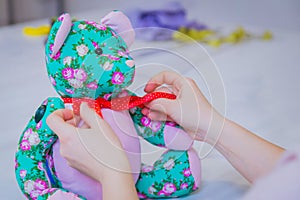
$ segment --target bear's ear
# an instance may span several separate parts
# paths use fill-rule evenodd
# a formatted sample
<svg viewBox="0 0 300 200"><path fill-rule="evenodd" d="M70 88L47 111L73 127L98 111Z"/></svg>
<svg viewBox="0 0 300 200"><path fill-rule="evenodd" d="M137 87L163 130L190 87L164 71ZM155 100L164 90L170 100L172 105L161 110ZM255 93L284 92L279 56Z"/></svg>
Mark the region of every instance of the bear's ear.
<svg viewBox="0 0 300 200"><path fill-rule="evenodd" d="M58 21L61 21L61 24L56 34L54 41L51 57L55 56L62 46L70 31L72 26L72 21L70 15L67 13L63 14L58 18Z"/></svg>
<svg viewBox="0 0 300 200"><path fill-rule="evenodd" d="M135 37L135 33L134 31L131 23L127 16L122 13L123 12L117 11L112 11L101 19L101 23L106 25L110 27L118 33L123 39L129 48L134 41Z"/></svg>

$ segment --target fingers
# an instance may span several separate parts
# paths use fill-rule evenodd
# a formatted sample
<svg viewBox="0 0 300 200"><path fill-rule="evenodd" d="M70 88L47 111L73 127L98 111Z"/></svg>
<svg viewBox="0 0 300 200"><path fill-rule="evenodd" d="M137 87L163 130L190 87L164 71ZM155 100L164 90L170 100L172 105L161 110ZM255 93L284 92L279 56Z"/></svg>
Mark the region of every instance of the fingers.
<svg viewBox="0 0 300 200"><path fill-rule="evenodd" d="M74 127L78 127L77 126L80 121L80 117L76 115L74 115L74 117L72 119L66 120L66 122L74 126Z"/></svg>
<svg viewBox="0 0 300 200"><path fill-rule="evenodd" d="M80 107L80 115L83 121L90 127L95 128L99 127L99 123L101 123L103 121L94 110L89 107L88 104L83 102Z"/></svg>
<svg viewBox="0 0 300 200"><path fill-rule="evenodd" d="M115 134L108 123L100 117L99 116L94 110L89 107L87 103L82 103L80 109L80 114L82 119L91 129L92 130L96 130L96 132L103 136L105 137L102 140L106 139L109 142L117 142L119 143L118 137Z"/></svg>
<svg viewBox="0 0 300 200"><path fill-rule="evenodd" d="M166 119L166 116L168 116L172 118L172 115L174 112L178 107L178 100L161 99L157 99L145 105L149 109L147 115L149 115L149 118L154 118L152 119L158 120L162 118ZM143 111L146 112L146 111L147 110Z"/></svg>
<svg viewBox="0 0 300 200"><path fill-rule="evenodd" d="M108 149L112 150L114 149L110 146L114 146L114 148L119 147L116 149L120 149L122 146L117 136L111 128L109 124L98 115L94 110L89 107L87 103L82 103L80 107L80 115L83 121L89 126L90 126L90 129L84 129L86 130L80 129L80 133L87 133L84 131L88 130L87 131L92 134L79 134L80 137L82 141L86 142L86 144L90 144L89 147L93 146L94 143L95 144L100 144ZM96 142L101 140L101 143ZM94 145L96 147L99 145Z"/></svg>
<svg viewBox="0 0 300 200"><path fill-rule="evenodd" d="M167 117L168 119L167 115L161 112L157 111L150 111L148 108L148 111L142 111L142 113L152 120L159 121L167 121Z"/></svg>
<svg viewBox="0 0 300 200"><path fill-rule="evenodd" d="M171 85L177 89L178 91L184 83L185 79L185 78L178 74L178 73L170 71L164 71L156 75L150 79L145 87L144 91L148 93L151 92L152 92L159 86L163 84L166 84Z"/></svg>
<svg viewBox="0 0 300 200"><path fill-rule="evenodd" d="M73 119L74 116L72 111L67 109L61 109L55 111L51 114L48 117L46 121L47 124L51 129L53 131L57 134L60 139L68 138L70 133L71 135L74 130L75 132L75 127L72 125L66 122L67 121Z"/></svg>
<svg viewBox="0 0 300 200"><path fill-rule="evenodd" d="M173 91L171 87L162 86L157 88L156 87L155 92L163 92L173 94L176 92L174 91Z"/></svg>
<svg viewBox="0 0 300 200"><path fill-rule="evenodd" d="M90 128L81 118L81 117L77 115L74 115L72 119L66 120L66 122L74 126L74 127L88 129L86 128Z"/></svg>

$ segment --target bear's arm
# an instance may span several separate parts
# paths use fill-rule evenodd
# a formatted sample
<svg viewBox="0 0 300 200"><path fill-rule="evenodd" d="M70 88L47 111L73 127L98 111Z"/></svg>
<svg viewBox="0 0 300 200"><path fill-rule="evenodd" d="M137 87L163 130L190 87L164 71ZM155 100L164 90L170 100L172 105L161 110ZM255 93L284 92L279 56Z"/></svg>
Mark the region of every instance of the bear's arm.
<svg viewBox="0 0 300 200"><path fill-rule="evenodd" d="M60 98L54 97L48 97L37 110L34 116L30 120L20 137L15 158L15 168L16 178L20 188L24 194L29 199L50 199L50 196L54 196L52 199L58 199L57 196L62 195L66 197L61 199L67 199L72 196L74 197L78 195L72 194L61 188L61 184L55 175L55 171L51 154L52 150L52 146L57 139L56 134L50 129L46 123L46 120L49 115L56 110L64 108L64 104ZM82 199L81 197L77 197Z"/></svg>
<svg viewBox="0 0 300 200"><path fill-rule="evenodd" d="M130 110L130 114L133 121L138 134L146 140L152 144L159 146L165 147L169 149L178 150L186 150L190 148L193 143L193 141L189 134L184 131L180 126L173 122L163 121L153 121L151 120L141 112L142 108L136 107L131 109ZM130 95L135 95L134 93L130 92Z"/></svg>

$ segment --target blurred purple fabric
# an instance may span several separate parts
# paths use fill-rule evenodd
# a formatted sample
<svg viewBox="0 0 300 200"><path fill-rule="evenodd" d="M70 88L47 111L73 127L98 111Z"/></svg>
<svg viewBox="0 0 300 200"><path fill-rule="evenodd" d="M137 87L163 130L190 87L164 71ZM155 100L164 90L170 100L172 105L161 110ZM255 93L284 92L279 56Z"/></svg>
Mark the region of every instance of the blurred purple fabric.
<svg viewBox="0 0 300 200"><path fill-rule="evenodd" d="M299 185L300 177L300 149L293 151L288 151L284 153L277 166L271 173L257 181L243 199L244 200L270 200L268 199L277 200L281 200L285 199L292 200L300 200L300 183Z"/></svg>
<svg viewBox="0 0 300 200"><path fill-rule="evenodd" d="M137 38L148 40L170 40L174 31L179 29L180 27L184 27L193 28L199 30L206 29L206 26L195 21L188 21L186 17L186 11L182 5L178 2L169 2L159 9L151 10L136 9L129 11L126 13L130 19L135 29Z"/></svg>

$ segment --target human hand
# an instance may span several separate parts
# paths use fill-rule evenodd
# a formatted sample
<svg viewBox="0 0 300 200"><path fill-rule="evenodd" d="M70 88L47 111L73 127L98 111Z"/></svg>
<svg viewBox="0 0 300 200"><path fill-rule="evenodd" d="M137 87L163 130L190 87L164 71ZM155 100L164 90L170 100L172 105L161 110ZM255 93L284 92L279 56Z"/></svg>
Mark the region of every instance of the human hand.
<svg viewBox="0 0 300 200"><path fill-rule="evenodd" d="M165 84L171 87L171 91L177 96L176 100L162 99L158 99L151 102L147 104L145 108L142 110L143 114L147 115L150 119L155 120L164 120L169 119L176 122L184 128L186 132L190 133L190 135L196 139L203 141L211 139L206 137L213 118L223 118L212 106L207 100L202 93L193 80L189 78L184 77L174 72L169 71L165 71L156 75L149 80L144 90L148 93L155 91L166 91L166 87L159 87Z"/></svg>
<svg viewBox="0 0 300 200"><path fill-rule="evenodd" d="M182 76L174 72L165 71L160 73L149 80L145 88L146 93L161 90L161 86L164 84L171 86L171 91L177 96L176 100L160 99L155 100L145 106L147 106L142 112L147 115L150 119L157 120L164 120L168 118L174 121L183 127L186 131L199 140L207 142L217 149L246 179L252 182L266 175L276 164L284 149L267 141L241 126L225 118L215 110L211 104L206 99L193 80ZM162 89L166 92L166 88Z"/></svg>
<svg viewBox="0 0 300 200"><path fill-rule="evenodd" d="M80 128L77 127L80 118L74 115L71 110L64 109L53 112L47 119L47 123L52 130L58 135L61 145L60 153L67 161L70 166L75 168L102 183L106 178L108 179L117 172L130 172L130 166L126 155L118 138L108 124L96 114L93 110L88 107L86 103L82 103L80 112L81 114L81 119L86 123Z"/></svg>

